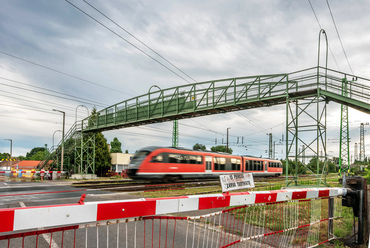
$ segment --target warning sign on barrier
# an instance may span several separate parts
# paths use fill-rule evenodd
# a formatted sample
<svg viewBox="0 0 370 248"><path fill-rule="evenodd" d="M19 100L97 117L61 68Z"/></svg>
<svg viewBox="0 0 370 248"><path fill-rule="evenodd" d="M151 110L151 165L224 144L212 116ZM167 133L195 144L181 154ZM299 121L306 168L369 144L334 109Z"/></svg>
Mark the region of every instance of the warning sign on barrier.
<svg viewBox="0 0 370 248"><path fill-rule="evenodd" d="M222 192L230 191L235 190L249 188L253 188L255 187L252 173L236 173L238 174L234 174L220 175L220 180L222 188Z"/></svg>

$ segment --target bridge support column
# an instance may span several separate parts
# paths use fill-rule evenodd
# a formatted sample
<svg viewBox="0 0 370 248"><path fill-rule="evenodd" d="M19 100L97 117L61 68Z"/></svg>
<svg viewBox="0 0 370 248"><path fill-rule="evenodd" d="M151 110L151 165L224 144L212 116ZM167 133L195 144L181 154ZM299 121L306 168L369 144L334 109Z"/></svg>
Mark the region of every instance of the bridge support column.
<svg viewBox="0 0 370 248"><path fill-rule="evenodd" d="M88 133L80 132L80 136L76 139L77 144L75 148L75 162L79 167L79 173L84 174L94 174L95 172L95 134L93 133Z"/></svg>
<svg viewBox="0 0 370 248"><path fill-rule="evenodd" d="M286 186L294 185L296 186L299 184L298 179L299 174L308 173L315 175L317 179L317 187L324 186L326 183L327 164L326 143L326 105L327 103L318 90L317 95L316 94L304 99L299 99L299 97L288 97L286 105L287 124L286 135ZM288 179L289 174L293 176L292 180ZM315 115L311 113L316 113Z"/></svg>

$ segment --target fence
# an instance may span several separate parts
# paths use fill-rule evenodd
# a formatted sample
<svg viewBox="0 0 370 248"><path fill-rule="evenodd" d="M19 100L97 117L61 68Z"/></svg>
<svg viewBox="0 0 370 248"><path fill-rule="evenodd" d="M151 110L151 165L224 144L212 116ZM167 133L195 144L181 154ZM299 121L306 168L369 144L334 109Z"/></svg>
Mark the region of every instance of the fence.
<svg viewBox="0 0 370 248"><path fill-rule="evenodd" d="M272 191L233 193L149 199L128 200L104 202L91 202L83 203L83 196L78 204L8 209L0 209L0 217L3 223L0 227L0 247L299 247L313 247L331 240L335 239L334 232L336 221L341 215L341 196L346 194L346 189L336 188L316 188L312 189L295 189Z"/></svg>

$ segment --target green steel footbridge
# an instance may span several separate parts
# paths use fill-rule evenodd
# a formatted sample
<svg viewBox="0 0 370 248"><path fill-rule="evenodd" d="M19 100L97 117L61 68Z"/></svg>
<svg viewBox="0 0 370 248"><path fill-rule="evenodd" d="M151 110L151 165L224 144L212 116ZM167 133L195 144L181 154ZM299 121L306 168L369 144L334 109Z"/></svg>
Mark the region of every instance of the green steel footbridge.
<svg viewBox="0 0 370 248"><path fill-rule="evenodd" d="M284 104L286 109L286 153L287 169L290 161L295 161L295 166L306 158L317 158L317 172L310 170L317 178L318 187L324 183L324 177L326 170L327 152L326 147L327 103L332 102L342 105L342 112L346 116L338 117L338 121L343 122L340 132L343 154L341 154L342 168L349 167L348 130L348 117L343 109L350 107L370 114L370 80L342 72L318 66L300 71L284 74L261 75L224 79L190 84L164 89L157 89L147 93L116 104L101 110L72 126L65 136L65 169L68 162L67 155L74 153L74 164L81 173L92 173L95 167L94 156L94 133L98 132L162 122L255 108L265 107ZM40 163L39 168L43 168L49 159L60 157L60 149L51 148L50 155L44 162ZM298 173L297 167L295 176L292 180L287 178L287 185L293 182L297 185ZM319 161L324 162L324 166L319 174Z"/></svg>

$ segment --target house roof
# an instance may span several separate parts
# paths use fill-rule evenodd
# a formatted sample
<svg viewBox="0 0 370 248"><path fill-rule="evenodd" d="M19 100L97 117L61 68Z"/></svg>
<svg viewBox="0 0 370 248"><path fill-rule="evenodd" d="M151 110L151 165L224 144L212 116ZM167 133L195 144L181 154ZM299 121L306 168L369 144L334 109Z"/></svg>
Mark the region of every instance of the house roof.
<svg viewBox="0 0 370 248"><path fill-rule="evenodd" d="M36 168L41 161L33 160L24 160L17 163L18 164L13 164L12 167L13 169L17 169L17 165L18 167L18 169L26 170L29 169L36 169Z"/></svg>

